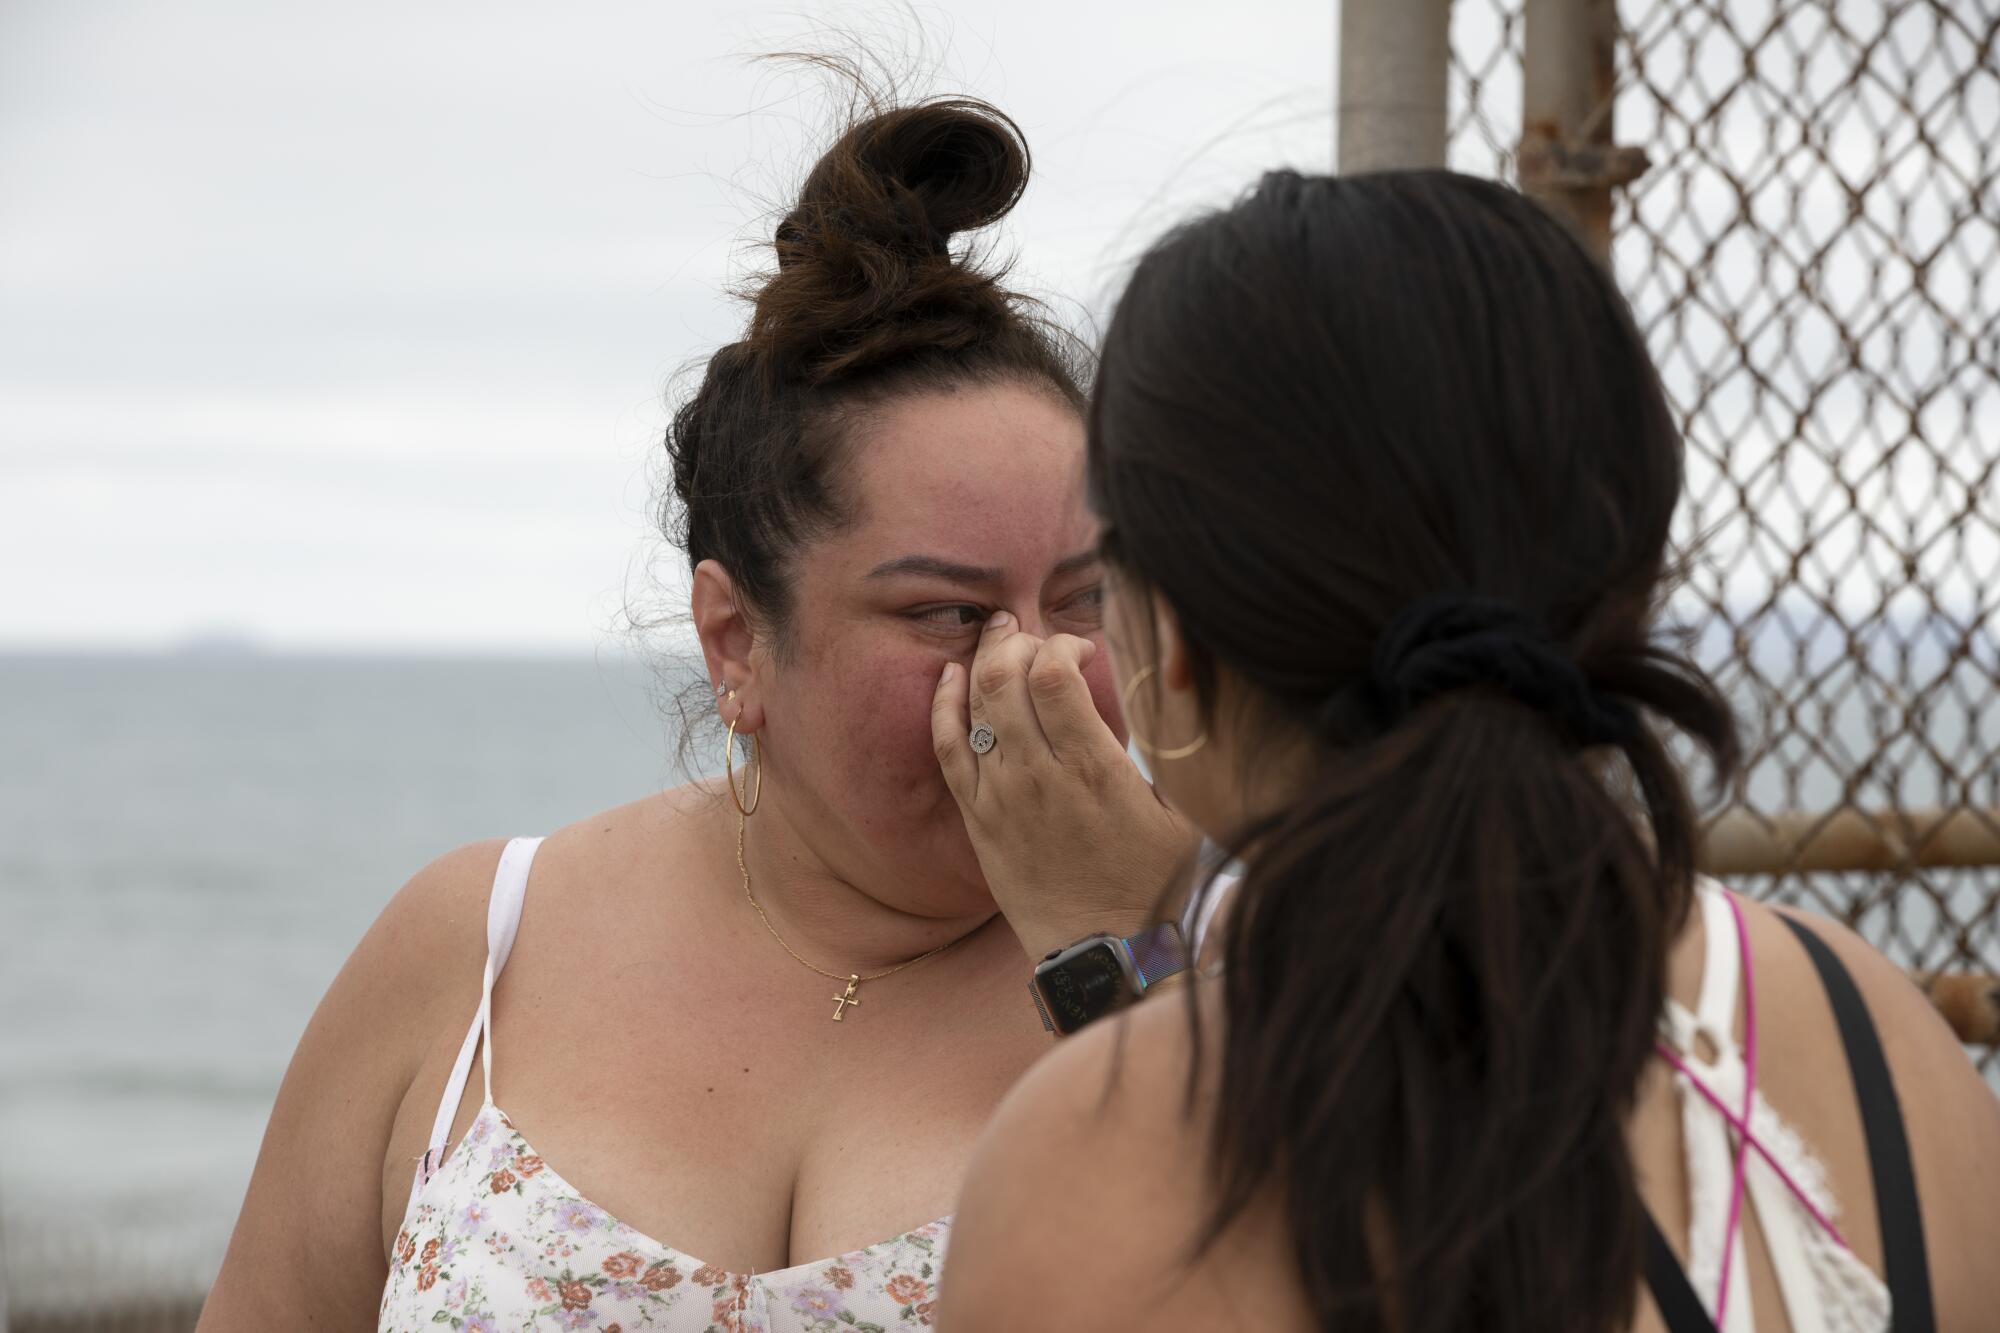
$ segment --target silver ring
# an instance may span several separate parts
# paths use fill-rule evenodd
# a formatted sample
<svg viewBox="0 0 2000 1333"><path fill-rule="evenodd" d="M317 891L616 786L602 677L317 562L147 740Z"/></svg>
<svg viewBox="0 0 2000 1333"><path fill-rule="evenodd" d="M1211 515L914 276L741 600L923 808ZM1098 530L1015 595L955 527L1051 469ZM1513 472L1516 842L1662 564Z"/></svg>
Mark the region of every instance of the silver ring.
<svg viewBox="0 0 2000 1333"><path fill-rule="evenodd" d="M973 728L969 737L970 748L977 754L985 754L993 748L996 739L995 734L991 727L983 722Z"/></svg>

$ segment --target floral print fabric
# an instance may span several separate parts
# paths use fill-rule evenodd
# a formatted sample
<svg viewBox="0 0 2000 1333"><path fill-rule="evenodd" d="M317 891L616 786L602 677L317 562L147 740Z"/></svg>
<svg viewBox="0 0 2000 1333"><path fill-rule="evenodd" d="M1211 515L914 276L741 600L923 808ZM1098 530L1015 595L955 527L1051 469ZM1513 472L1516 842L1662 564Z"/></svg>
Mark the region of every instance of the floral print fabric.
<svg viewBox="0 0 2000 1333"><path fill-rule="evenodd" d="M949 1218L837 1258L763 1274L733 1274L687 1256L635 1231L583 1198L540 1159L493 1103L487 1102L445 1164L414 1200L395 1242L379 1320L380 1332L538 1333L542 1330L591 1330L602 1333L886 1333L930 1325Z"/></svg>

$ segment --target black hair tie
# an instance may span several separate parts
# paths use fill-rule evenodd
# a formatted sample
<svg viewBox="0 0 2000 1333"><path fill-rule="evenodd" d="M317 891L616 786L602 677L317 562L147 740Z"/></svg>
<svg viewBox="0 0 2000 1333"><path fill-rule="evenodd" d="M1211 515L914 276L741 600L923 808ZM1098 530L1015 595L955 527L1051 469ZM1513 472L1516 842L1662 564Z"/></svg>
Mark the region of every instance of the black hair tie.
<svg viewBox="0 0 2000 1333"><path fill-rule="evenodd" d="M1471 593L1447 593L1423 599L1393 617L1376 640L1363 693L1366 712L1379 731L1387 731L1434 697L1461 688L1487 686L1543 713L1579 746L1622 745L1638 734L1638 713L1624 700L1600 692L1533 616L1508 603Z"/></svg>

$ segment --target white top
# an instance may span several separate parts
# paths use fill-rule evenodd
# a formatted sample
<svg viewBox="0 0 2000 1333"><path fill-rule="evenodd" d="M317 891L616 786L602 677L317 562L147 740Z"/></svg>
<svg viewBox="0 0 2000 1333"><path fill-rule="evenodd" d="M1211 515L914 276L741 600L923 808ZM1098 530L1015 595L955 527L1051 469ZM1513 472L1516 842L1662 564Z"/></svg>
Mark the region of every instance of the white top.
<svg viewBox="0 0 2000 1333"><path fill-rule="evenodd" d="M1821 1164L1793 1128L1775 1112L1758 1089L1748 1118L1753 1139L1770 1155L1747 1153L1744 1197L1757 1219L1793 1333L1886 1333L1890 1326L1890 1299L1886 1285L1812 1214L1837 1222L1838 1210ZM1703 880L1696 895L1703 917L1705 945L1701 984L1694 1013L1669 998L1661 1028L1683 1062L1726 1107L1741 1108L1748 1070L1735 1036L1743 943L1736 916L1719 885ZM1681 1101L1691 1220L1686 1269L1688 1280L1713 1319L1716 1313L1733 1179L1735 1136L1725 1116L1691 1084L1686 1072L1673 1079ZM1753 1333L1756 1326L1740 1226L1730 1246L1730 1283L1719 1333Z"/></svg>

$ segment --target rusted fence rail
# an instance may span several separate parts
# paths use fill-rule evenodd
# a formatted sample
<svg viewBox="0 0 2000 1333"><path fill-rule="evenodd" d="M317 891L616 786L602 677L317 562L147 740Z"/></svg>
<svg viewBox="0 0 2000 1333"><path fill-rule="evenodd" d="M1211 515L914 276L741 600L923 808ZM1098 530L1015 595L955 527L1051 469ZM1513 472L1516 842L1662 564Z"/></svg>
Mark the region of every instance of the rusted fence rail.
<svg viewBox="0 0 2000 1333"><path fill-rule="evenodd" d="M1702 848L1703 869L1719 877L1770 876L1829 871L1903 873L1916 869L1971 869L2000 867L2000 809L1866 813L1848 808L1817 816L1794 814L1764 817L1738 808L1712 823ZM1917 970L1912 975L1965 1043L2000 1047L2000 976L1993 972Z"/></svg>

